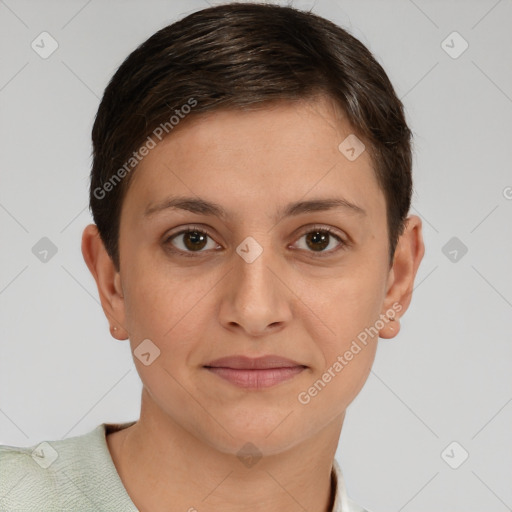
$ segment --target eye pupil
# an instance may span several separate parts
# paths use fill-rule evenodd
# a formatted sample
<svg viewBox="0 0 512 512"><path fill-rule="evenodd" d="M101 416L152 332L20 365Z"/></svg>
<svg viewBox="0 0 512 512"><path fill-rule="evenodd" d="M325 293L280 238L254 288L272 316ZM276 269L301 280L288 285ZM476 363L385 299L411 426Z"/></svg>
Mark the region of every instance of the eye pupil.
<svg viewBox="0 0 512 512"><path fill-rule="evenodd" d="M307 234L306 239L307 246L313 249L318 248L323 249L329 245L329 234L324 232L318 231L312 231L311 233ZM319 243L321 245L314 245Z"/></svg>
<svg viewBox="0 0 512 512"><path fill-rule="evenodd" d="M201 249L206 245L207 237L205 234L198 231L189 231L183 235L184 239L184 243L187 248L192 250L196 250Z"/></svg>

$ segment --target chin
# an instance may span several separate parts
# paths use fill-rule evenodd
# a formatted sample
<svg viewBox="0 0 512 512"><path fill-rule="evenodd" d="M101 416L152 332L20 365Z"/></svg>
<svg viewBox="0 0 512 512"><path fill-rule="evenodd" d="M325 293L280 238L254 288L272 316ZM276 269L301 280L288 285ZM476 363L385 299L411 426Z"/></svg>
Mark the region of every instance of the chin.
<svg viewBox="0 0 512 512"><path fill-rule="evenodd" d="M290 449L304 439L305 435L300 432L295 424L290 421L293 414L284 421L281 413L279 417L263 419L254 415L246 416L243 421L218 421L225 429L216 423L216 431L219 435L212 439L212 431L208 432L209 444L217 450L221 452L234 455L238 457L246 455L250 457L275 455ZM246 424L249 420L250 425Z"/></svg>

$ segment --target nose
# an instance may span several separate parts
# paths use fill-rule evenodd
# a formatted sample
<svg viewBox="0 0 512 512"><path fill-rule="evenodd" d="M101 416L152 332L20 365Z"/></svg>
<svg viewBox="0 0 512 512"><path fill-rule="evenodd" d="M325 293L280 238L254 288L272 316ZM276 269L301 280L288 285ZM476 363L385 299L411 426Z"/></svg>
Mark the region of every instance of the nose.
<svg viewBox="0 0 512 512"><path fill-rule="evenodd" d="M234 254L233 261L234 266L223 290L222 301L219 314L221 323L229 330L241 330L251 337L259 337L282 330L290 320L292 316L291 299L294 295L282 279L283 271L280 260L274 255L268 245L253 261L250 252L255 250L254 241L252 246L241 244L238 252Z"/></svg>

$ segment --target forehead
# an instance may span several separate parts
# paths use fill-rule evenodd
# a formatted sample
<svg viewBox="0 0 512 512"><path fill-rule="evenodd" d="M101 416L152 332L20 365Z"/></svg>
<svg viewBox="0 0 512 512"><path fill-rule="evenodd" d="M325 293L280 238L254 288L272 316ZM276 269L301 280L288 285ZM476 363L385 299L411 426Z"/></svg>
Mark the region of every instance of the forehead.
<svg viewBox="0 0 512 512"><path fill-rule="evenodd" d="M384 197L378 186L368 151L364 151L353 161L339 147L345 148L347 140L352 141L353 131L345 116L331 101L316 100L307 102L281 102L253 109L237 110L222 110L191 116L144 157L135 171L123 207L140 216L150 207L172 196L193 196L225 205L225 211L252 212L256 209L275 212L289 202L302 199L338 196L376 215L385 211Z"/></svg>

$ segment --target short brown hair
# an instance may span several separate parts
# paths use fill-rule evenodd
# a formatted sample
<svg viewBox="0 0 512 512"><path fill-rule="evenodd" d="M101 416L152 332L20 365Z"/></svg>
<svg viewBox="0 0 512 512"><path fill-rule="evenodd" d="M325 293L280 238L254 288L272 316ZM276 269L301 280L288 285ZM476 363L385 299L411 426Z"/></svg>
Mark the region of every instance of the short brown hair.
<svg viewBox="0 0 512 512"><path fill-rule="evenodd" d="M137 162L133 155L160 125L170 127L170 116L188 111L187 117L221 109L237 109L278 100L297 100L313 98L319 94L332 98L346 114L355 134L363 140L371 156L376 177L386 199L390 265L410 207L412 188L411 132L407 126L402 105L385 71L363 44L341 27L313 13L279 5L231 3L197 11L159 30L132 52L119 67L106 88L97 112L92 132L93 154L90 189L90 208L105 248L119 272L120 260L118 241L121 207Z"/></svg>

